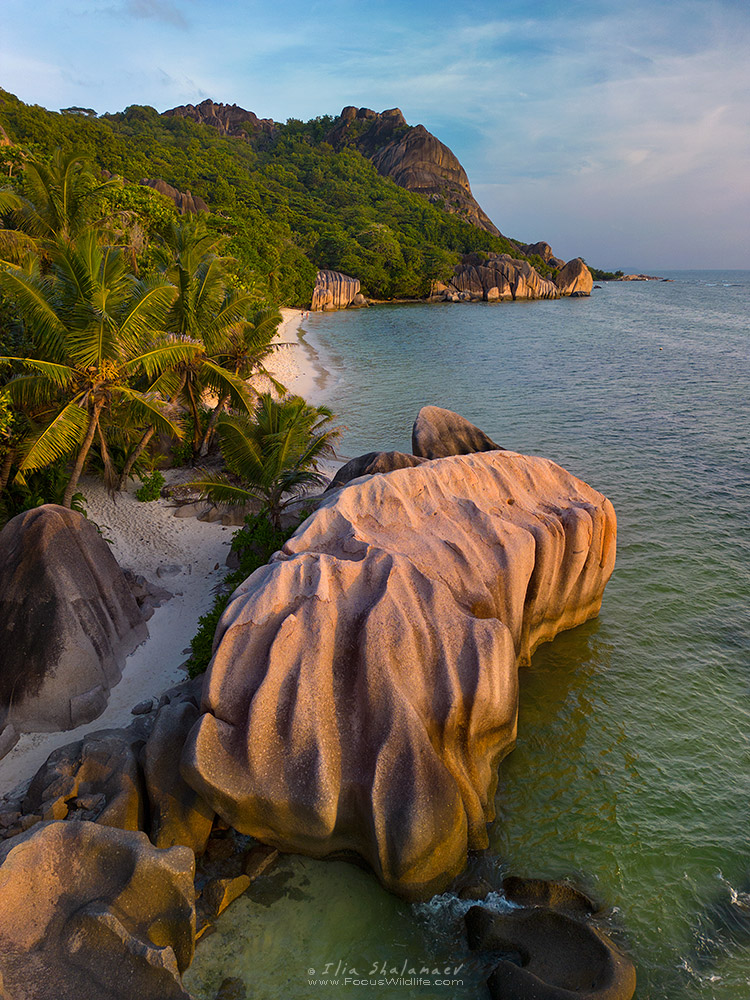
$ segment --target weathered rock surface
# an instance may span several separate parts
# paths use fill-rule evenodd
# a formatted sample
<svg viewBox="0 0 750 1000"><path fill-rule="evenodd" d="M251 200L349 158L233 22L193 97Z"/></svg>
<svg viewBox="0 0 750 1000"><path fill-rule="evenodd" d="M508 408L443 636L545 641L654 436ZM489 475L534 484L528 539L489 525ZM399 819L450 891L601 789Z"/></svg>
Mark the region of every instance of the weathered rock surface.
<svg viewBox="0 0 750 1000"><path fill-rule="evenodd" d="M141 756L150 806L150 835L153 843L162 849L182 844L188 846L197 854L202 854L210 835L215 813L182 778L179 771L179 762L185 740L199 714L197 706L188 700L171 705L166 705L159 712L151 735Z"/></svg>
<svg viewBox="0 0 750 1000"><path fill-rule="evenodd" d="M283 851L320 856L351 850L364 857L387 887L408 898L425 897L445 887L464 866L468 849L487 846L486 824L493 818L497 763L514 745L517 713L517 663L527 662L535 646L597 614L615 558L615 515L607 499L549 460L498 451L448 458L354 482L325 501L266 567L257 570L235 593L217 629L216 650L203 687L203 714L187 741L182 760L182 775L231 826Z"/></svg>
<svg viewBox="0 0 750 1000"><path fill-rule="evenodd" d="M352 459L339 469L327 488L326 492L343 487L349 482L364 475L383 474L402 468L413 467L422 463L425 459L416 456L394 451L388 452L370 452Z"/></svg>
<svg viewBox="0 0 750 1000"><path fill-rule="evenodd" d="M192 852L183 847L161 852L152 847L145 834L125 832L87 822L45 824L0 846L0 981L3 997L16 1000L190 1000L179 978L192 960L195 929Z"/></svg>
<svg viewBox="0 0 750 1000"><path fill-rule="evenodd" d="M502 881L503 895L510 901L519 906L544 906L573 915L581 917L595 913L599 908L593 900L580 890L566 882L558 880L547 880L509 876Z"/></svg>
<svg viewBox="0 0 750 1000"><path fill-rule="evenodd" d="M164 112L165 116L189 118L199 123L208 125L216 129L220 134L246 138L255 133L265 133L270 135L276 132L276 123L270 119L261 119L255 114L234 104L230 105L214 102L208 99L197 105L189 104L173 108Z"/></svg>
<svg viewBox="0 0 750 1000"><path fill-rule="evenodd" d="M580 258L574 258L563 266L555 275L555 282L562 296L589 296L593 286L593 278L584 261Z"/></svg>
<svg viewBox="0 0 750 1000"><path fill-rule="evenodd" d="M547 907L520 909L511 913L494 913L480 906L470 908L466 916L468 942L472 950L507 953L510 957L499 962L487 982L492 1000L630 1000L635 992L636 980L634 966L606 936L593 927Z"/></svg>
<svg viewBox="0 0 750 1000"><path fill-rule="evenodd" d="M354 301L360 290L360 281L336 271L326 270L318 270L312 297L311 310L314 311L342 309L346 308Z"/></svg>
<svg viewBox="0 0 750 1000"><path fill-rule="evenodd" d="M554 281L542 277L527 260L515 259L506 254L485 254L474 253L463 256L462 263L456 266L450 282L439 289L433 288L431 301L499 301L549 299L558 298L562 293Z"/></svg>
<svg viewBox="0 0 750 1000"><path fill-rule="evenodd" d="M554 267L562 267L565 262L561 259L555 256L550 245L545 241L539 241L533 244L520 244L519 248L524 255L528 256L537 255L542 258L545 262L550 264Z"/></svg>
<svg viewBox="0 0 750 1000"><path fill-rule="evenodd" d="M412 431L412 448L414 456L419 456L425 459L434 459L481 452L505 450L497 444L482 430L459 414L444 408L430 405L421 408L414 423Z"/></svg>
<svg viewBox="0 0 750 1000"><path fill-rule="evenodd" d="M148 636L148 630L120 567L96 527L79 513L54 505L45 505L14 517L0 533L0 578L4 582L0 599L0 646L3 652L0 668L0 727L13 726L16 732L67 730L96 718L105 708L111 688L118 682L127 655Z"/></svg>
<svg viewBox="0 0 750 1000"><path fill-rule="evenodd" d="M147 186L171 199L177 208L180 214L206 212L210 211L207 204L201 197L192 195L190 191L182 192L160 178L142 179L138 182L143 186Z"/></svg>
<svg viewBox="0 0 750 1000"><path fill-rule="evenodd" d="M326 139L337 149L352 144L372 161L379 173L392 179L400 186L442 203L447 210L459 214L475 225L495 235L501 234L473 197L467 176L456 155L422 125L410 127L406 122L401 111L397 108L378 113L370 109L350 107L344 109Z"/></svg>
<svg viewBox="0 0 750 1000"><path fill-rule="evenodd" d="M33 777L23 803L23 814L36 814L47 820L71 819L92 821L125 830L137 831L144 829L146 813L144 787L138 763L139 753L144 743L141 726L120 730L105 730L87 735L84 739L55 750Z"/></svg>

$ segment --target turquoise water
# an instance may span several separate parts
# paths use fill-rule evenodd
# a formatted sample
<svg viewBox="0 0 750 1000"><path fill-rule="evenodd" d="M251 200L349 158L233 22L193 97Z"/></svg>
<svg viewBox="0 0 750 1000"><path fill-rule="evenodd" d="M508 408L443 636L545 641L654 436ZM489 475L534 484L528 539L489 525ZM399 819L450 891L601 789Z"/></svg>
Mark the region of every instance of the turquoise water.
<svg viewBox="0 0 750 1000"><path fill-rule="evenodd" d="M331 372L327 399L347 426L340 450L349 456L380 448L410 450L410 426L421 404L434 403L460 411L507 448L549 456L611 497L618 515L618 560L599 618L541 648L522 675L518 747L501 765L490 854L474 863L491 882L507 874L574 877L607 905L606 926L630 953L638 967L638 1000L741 1000L750 996L750 530L750 272L680 272L669 282L606 284L588 299L489 305L386 306L309 319L309 335ZM258 904L249 896L221 919L218 932L204 944L186 981L197 997L209 996L224 976L241 974L262 997L357 997L375 994L346 983L309 984L305 970L339 962L368 970L375 961L462 960L457 930L461 907L449 897L415 909L389 897L367 874L348 866L290 859L279 874L278 899ZM377 997L475 996L484 970L464 965L463 988L400 986L377 988Z"/></svg>

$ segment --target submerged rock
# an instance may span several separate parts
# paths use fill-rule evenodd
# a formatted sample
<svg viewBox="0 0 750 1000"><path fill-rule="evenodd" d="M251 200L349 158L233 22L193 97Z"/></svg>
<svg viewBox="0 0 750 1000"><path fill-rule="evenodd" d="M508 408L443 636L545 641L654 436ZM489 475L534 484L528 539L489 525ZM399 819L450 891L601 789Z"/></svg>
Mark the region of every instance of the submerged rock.
<svg viewBox="0 0 750 1000"><path fill-rule="evenodd" d="M487 846L486 824L493 818L497 763L514 746L517 714L517 664L527 662L537 645L597 614L615 559L615 515L609 500L551 461L503 451L446 458L366 479L330 496L275 556L237 589L217 629L215 654L203 687L202 715L185 744L181 773L229 825L283 851L320 856L353 851L368 861L385 886L406 898L422 898L444 888L464 866L468 850Z"/></svg>
<svg viewBox="0 0 750 1000"><path fill-rule="evenodd" d="M37 1000L190 1000L179 979L193 958L195 927L192 852L183 847L164 851L153 848L145 834L127 832L86 822L68 823L52 822L7 842L0 847L0 981L3 997Z"/></svg>
<svg viewBox="0 0 750 1000"><path fill-rule="evenodd" d="M4 583L0 597L0 647L4 651L0 668L0 728L13 733L69 730L96 718L106 706L111 688L119 681L126 656L148 636L148 630L123 573L96 526L79 513L56 505L45 505L15 516L0 532L0 578ZM3 753L8 751L15 741L0 738Z"/></svg>
<svg viewBox="0 0 750 1000"><path fill-rule="evenodd" d="M457 455L490 451L505 450L497 444L483 431L465 418L450 410L435 406L425 406L420 409L412 429L412 447L414 455L427 459L442 458Z"/></svg>
<svg viewBox="0 0 750 1000"><path fill-rule="evenodd" d="M465 918L470 949L504 954L487 981L491 1000L630 1000L635 992L636 978L633 965L606 936L595 928L548 907L523 908L509 913L494 913L478 905L470 909Z"/></svg>

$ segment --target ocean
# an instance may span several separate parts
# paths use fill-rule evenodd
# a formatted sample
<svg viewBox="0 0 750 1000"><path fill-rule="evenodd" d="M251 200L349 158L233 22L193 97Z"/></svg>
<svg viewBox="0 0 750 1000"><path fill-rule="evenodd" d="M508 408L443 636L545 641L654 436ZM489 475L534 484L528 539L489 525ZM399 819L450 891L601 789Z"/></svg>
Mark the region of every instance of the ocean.
<svg viewBox="0 0 750 1000"><path fill-rule="evenodd" d="M346 427L339 450L349 456L380 449L410 450L410 427L422 404L450 407L475 423L505 448L551 458L610 497L618 515L618 558L599 617L541 647L521 676L518 747L502 762L488 854L472 859L473 872L497 885L506 874L571 879L604 904L600 924L633 957L638 973L637 1000L744 1000L750 993L750 271L664 272L670 281L602 284L588 299L498 304L394 305L309 317L307 338L327 370L323 396ZM447 895L413 907L382 891L370 874L351 865L293 858L231 907L199 950L185 981L197 1000L211 1000L224 977L239 976L262 998L477 997L487 972L462 950L459 925L467 904ZM456 968L462 985L425 985L407 977L376 988L356 984L374 970Z"/></svg>

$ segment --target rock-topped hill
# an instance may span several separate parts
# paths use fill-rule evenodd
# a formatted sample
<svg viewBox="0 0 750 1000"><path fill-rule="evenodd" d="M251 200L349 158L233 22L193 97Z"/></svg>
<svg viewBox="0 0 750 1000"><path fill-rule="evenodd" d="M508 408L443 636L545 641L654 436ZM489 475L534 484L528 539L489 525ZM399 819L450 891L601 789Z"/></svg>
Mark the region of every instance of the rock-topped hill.
<svg viewBox="0 0 750 1000"><path fill-rule="evenodd" d="M355 147L372 161L379 173L392 179L400 186L423 195L434 201L442 201L447 210L461 215L473 224L495 235L502 235L473 197L465 170L453 152L422 125L409 126L398 108L379 113L367 108L358 109L350 106L343 109L327 138L336 149L348 145Z"/></svg>
<svg viewBox="0 0 750 1000"><path fill-rule="evenodd" d="M214 128L221 134L246 138L255 132L273 133L276 129L276 123L271 119L261 119L253 112L242 108L235 104L229 105L207 99L197 105L188 104L170 109L164 112L164 116L189 118L201 124L206 124Z"/></svg>
<svg viewBox="0 0 750 1000"><path fill-rule="evenodd" d="M322 503L268 566L258 569L235 593L217 629L215 654L203 687L202 716L188 738L182 760L182 775L229 825L280 849L319 857L352 850L366 859L387 888L407 898L423 898L445 888L466 863L467 851L487 846L486 824L493 818L497 763L514 746L518 700L517 664L526 662L537 645L597 614L615 556L615 515L609 500L552 462L501 450L439 459L354 481Z"/></svg>

